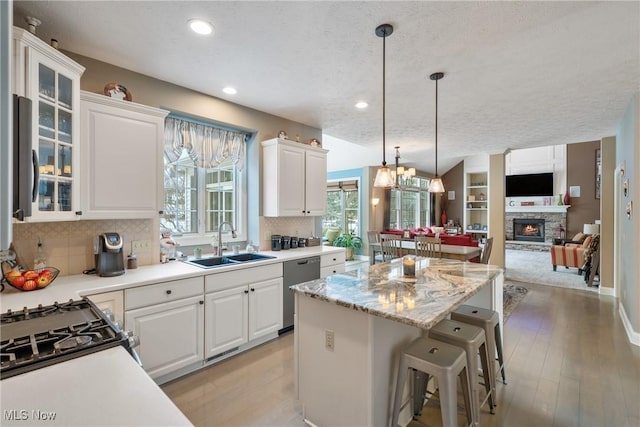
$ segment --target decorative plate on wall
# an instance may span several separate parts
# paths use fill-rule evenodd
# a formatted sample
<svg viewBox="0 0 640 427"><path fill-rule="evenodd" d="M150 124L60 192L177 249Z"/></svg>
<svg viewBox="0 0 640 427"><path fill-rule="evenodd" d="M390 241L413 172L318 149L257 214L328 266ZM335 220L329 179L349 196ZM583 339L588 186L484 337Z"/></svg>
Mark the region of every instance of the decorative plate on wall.
<svg viewBox="0 0 640 427"><path fill-rule="evenodd" d="M132 97L131 93L127 89L127 88L120 84L115 82L110 82L112 83L107 83L104 87L104 95L114 98L121 99L128 101L132 101Z"/></svg>

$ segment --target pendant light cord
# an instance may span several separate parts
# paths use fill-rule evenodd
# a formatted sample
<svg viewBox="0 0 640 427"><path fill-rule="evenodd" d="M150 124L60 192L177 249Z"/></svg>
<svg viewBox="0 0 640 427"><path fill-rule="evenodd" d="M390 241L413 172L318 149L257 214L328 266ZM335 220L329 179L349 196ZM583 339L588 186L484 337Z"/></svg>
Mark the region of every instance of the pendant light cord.
<svg viewBox="0 0 640 427"><path fill-rule="evenodd" d="M386 165L385 147L386 143L385 134L386 136L386 115L385 111L386 99L385 92L386 94L386 84L385 86L386 78L385 79L386 71L386 36L387 38L386 30L383 29L383 75L382 83L383 99L382 117L383 133L383 159L382 166L385 167Z"/></svg>
<svg viewBox="0 0 640 427"><path fill-rule="evenodd" d="M437 141L438 137L438 80L436 80L436 94L435 123L435 176L437 179L438 175L438 145Z"/></svg>

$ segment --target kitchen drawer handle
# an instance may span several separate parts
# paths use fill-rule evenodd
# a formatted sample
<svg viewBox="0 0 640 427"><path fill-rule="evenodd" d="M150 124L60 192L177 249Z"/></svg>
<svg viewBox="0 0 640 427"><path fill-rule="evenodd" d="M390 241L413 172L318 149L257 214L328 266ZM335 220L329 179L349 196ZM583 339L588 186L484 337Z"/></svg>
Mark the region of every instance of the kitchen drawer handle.
<svg viewBox="0 0 640 427"><path fill-rule="evenodd" d="M166 290L166 294L169 295L173 292L170 290Z"/></svg>

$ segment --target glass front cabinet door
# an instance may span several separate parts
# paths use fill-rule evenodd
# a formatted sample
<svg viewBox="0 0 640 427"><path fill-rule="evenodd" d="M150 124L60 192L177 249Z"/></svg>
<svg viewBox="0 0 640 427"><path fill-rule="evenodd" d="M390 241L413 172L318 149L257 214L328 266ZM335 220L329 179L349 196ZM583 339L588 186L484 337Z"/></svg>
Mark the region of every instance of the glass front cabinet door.
<svg viewBox="0 0 640 427"><path fill-rule="evenodd" d="M30 33L14 27L15 83L15 92L32 100L32 144L38 159L37 198L33 206L33 216L28 220L38 221L72 220L81 215L79 198L80 134L79 104L80 80L84 68Z"/></svg>

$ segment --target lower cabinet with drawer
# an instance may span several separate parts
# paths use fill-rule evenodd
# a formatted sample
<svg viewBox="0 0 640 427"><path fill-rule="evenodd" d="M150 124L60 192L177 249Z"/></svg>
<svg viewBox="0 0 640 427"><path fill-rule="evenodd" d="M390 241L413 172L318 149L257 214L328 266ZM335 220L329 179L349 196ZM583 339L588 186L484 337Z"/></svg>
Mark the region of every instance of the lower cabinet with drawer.
<svg viewBox="0 0 640 427"><path fill-rule="evenodd" d="M125 290L125 329L133 331L140 339L140 345L136 348L146 372L153 378L157 380L162 377L169 379L167 376L202 365L204 358L204 277L185 279L159 283Z"/></svg>
<svg viewBox="0 0 640 427"><path fill-rule="evenodd" d="M346 256L345 251L335 253L325 254L321 256L320 271L320 277L326 277L335 274L344 273L346 265Z"/></svg>
<svg viewBox="0 0 640 427"><path fill-rule="evenodd" d="M213 358L252 342L259 343L265 340L277 337L277 332L282 326L282 262L265 266L244 269L226 273L213 274L206 277L205 282L205 359Z"/></svg>

